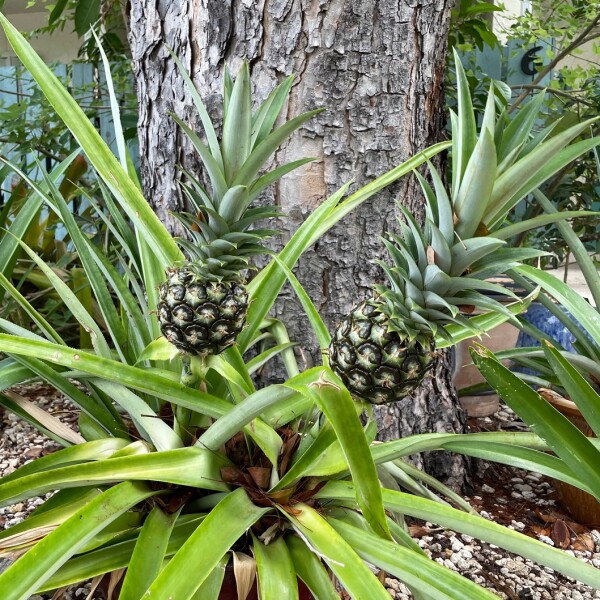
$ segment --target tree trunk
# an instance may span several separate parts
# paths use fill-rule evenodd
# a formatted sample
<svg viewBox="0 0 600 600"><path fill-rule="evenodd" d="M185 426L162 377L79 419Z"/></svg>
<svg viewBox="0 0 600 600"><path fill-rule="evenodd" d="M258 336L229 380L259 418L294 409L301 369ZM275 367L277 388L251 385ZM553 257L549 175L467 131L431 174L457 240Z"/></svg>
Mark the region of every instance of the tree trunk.
<svg viewBox="0 0 600 600"><path fill-rule="evenodd" d="M327 109L298 132L276 158L290 160L304 156L317 157L313 163L289 175L270 193L287 217L283 222L284 240L327 195L352 178L359 187L440 139L443 128L443 84L450 10L454 0L356 0L350 3L343 0L190 0L172 3L132 1L130 38L138 87L143 182L145 191L159 212L176 207L180 201L174 180L177 161L188 160L186 143L166 116L169 110L189 118L189 99L161 43L167 43L183 61L210 107L220 97L223 67L226 63L234 74L245 57L250 61L254 83L263 96L288 73L298 74L286 112L292 116L318 106ZM396 197L412 210L418 220L423 218L423 199L414 178L405 178L345 219L304 256L295 272L330 328L347 313L351 306L368 295L371 284L382 276L371 260L382 255L381 235L396 226ZM464 431L465 423L453 390L447 358L436 367L435 375L414 398L377 410L382 440L431 431ZM301 308L290 291L285 290L276 309L291 331L291 336L309 350L302 354L308 368L319 356L315 341L307 330ZM454 484L462 482L462 458L437 456L417 463Z"/></svg>

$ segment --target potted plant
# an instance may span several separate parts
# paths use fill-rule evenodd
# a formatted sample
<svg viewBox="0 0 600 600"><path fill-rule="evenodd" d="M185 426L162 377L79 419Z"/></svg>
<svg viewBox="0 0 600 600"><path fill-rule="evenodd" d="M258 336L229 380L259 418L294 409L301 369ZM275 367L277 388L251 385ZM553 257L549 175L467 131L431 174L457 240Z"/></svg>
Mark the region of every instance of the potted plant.
<svg viewBox="0 0 600 600"><path fill-rule="evenodd" d="M75 103L16 30L2 16L1 21L14 50L77 139L97 172L110 212L105 222L124 250L116 267L79 231L56 185L73 156L37 183L23 175L33 192L61 217L80 256L107 329L103 332L87 309L18 236L8 238L3 257L21 246L51 281L66 306L90 333L92 350L72 349L7 280L2 287L27 310L35 332L0 319L1 388L40 377L65 394L81 409L80 430L85 442L73 444L47 419L37 423L66 447L24 466L0 480L0 501L3 505L51 491L58 490L24 522L0 534L2 553L22 556L0 575L5 600L22 600L31 594L125 569L120 599L219 599L227 561L232 558L240 598L250 591L247 563L255 563L261 599L298 598L298 577L318 600L339 597L330 575L354 598L387 599L388 594L367 563L393 573L422 598L493 598L493 594L427 558L405 529L404 516L428 520L495 543L600 588L600 572L565 553L479 517L459 496L401 460L414 452L445 448L472 454L486 450L509 463L525 449L547 448L536 435L492 434L484 436L430 434L374 445L375 425L369 414L375 395L364 402L352 397L336 372L351 381L342 370L324 365L300 373L287 343L277 336L282 325L264 318L287 278L298 295L322 348L330 346L331 337L291 269L306 248L362 201L448 146L436 145L343 199L347 185L322 203L292 237L281 252L245 287L241 274L262 233L252 229L251 195L285 169L259 176L260 162L308 115L271 129L285 100L286 81L254 114L266 127L250 127L250 86L245 71L226 83L227 112L221 140L217 138L199 96L195 95L208 143L188 131L209 170L210 193L191 178L186 191L201 217L185 217L196 243L185 256L146 204L124 153L117 161ZM467 319L451 308L439 327L422 329L417 344L442 346L503 322L527 303ZM422 235L415 224L397 244L417 244L450 227L446 214L451 201L436 183L439 201L425 183L431 217L430 232ZM475 169L482 145L489 147L489 128L469 150L471 127L457 127L454 152L465 160L459 180L477 183ZM283 383L256 390L250 374L276 354L285 354L289 374ZM253 358L244 358L245 351L259 338L273 340L274 345ZM566 473L559 458L551 471L586 487L578 473ZM462 97L459 119L470 123L467 97ZM521 190L533 181L520 165ZM528 464L547 470L543 459L535 456ZM498 197L510 208L513 190ZM391 278L401 292L408 278ZM568 146L570 138L564 135L555 147ZM458 295L461 301L475 300L472 294ZM413 346L412 356L425 355ZM364 427L358 416L368 413ZM1 393L2 404L13 406Z"/></svg>

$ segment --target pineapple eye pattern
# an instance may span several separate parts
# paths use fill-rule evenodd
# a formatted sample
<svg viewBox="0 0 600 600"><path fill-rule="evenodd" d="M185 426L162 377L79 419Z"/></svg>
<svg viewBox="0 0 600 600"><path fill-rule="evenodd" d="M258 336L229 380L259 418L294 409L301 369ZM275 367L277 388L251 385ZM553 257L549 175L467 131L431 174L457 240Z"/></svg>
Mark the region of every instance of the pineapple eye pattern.
<svg viewBox="0 0 600 600"><path fill-rule="evenodd" d="M195 355L218 354L235 343L235 339L245 324L246 309L248 305L248 297L243 287L237 283L227 282L212 282L208 288L200 283L189 269L182 269L182 276L171 273L167 282L159 288L159 297L158 314L163 335L181 351Z"/></svg>
<svg viewBox="0 0 600 600"><path fill-rule="evenodd" d="M332 368L352 394L376 405L400 400L415 390L433 365L434 346L424 347L417 341L410 341L408 337L399 332L389 330L385 324L385 317L371 304L375 300L370 300L355 307L334 332L330 349L330 361Z"/></svg>

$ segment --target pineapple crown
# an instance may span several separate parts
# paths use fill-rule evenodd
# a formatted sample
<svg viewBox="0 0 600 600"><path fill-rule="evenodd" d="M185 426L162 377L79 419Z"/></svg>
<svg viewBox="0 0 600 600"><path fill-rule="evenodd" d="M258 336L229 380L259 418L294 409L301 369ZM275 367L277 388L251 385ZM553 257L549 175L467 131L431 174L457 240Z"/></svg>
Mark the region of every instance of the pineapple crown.
<svg viewBox="0 0 600 600"><path fill-rule="evenodd" d="M253 227L258 220L279 215L274 206L251 207L252 202L270 185L294 169L313 159L304 158L283 164L261 175L260 171L276 150L304 123L322 110L307 111L275 128L276 122L287 100L293 81L293 75L287 78L273 90L254 112L248 62L244 61L235 80L226 69L224 78L222 131L220 141L204 104L191 80L179 61L175 59L189 88L203 126L206 142L176 115L172 116L188 136L198 153L210 183L210 189L205 188L196 177L184 170L185 179L181 185L195 213L180 213L176 215L188 233L189 239L177 239L189 258L190 267L206 279L227 280L241 279L243 271L250 268L249 257L267 251L261 242L278 231Z"/></svg>
<svg viewBox="0 0 600 600"><path fill-rule="evenodd" d="M500 311L512 318L512 314L501 303L481 293L485 291L505 295L514 295L502 286L483 280L506 270L507 262L501 256L506 242L495 238L483 237L460 240L456 235L453 222L453 215L447 195L439 192L443 187L436 171L431 166L439 196L427 197L425 228L422 230L405 207L399 206L405 220L399 220L400 235L390 233L383 242L392 260L392 266L383 261L377 261L385 273L388 286L376 285L379 309L388 316L390 328L428 345L432 335L438 334L451 341L442 324L457 323L470 329L474 335L480 333L460 312L460 306L472 306L483 309ZM429 188L427 183L419 176L422 184ZM489 260L495 254L499 260Z"/></svg>
<svg viewBox="0 0 600 600"><path fill-rule="evenodd" d="M388 286L376 285L378 309L388 316L391 328L427 345L433 333L451 340L443 325L457 322L476 334L481 333L459 312L462 306L498 311L513 319L513 315L501 304L482 292L491 292L506 296L514 296L508 289L485 280L519 265L521 261L544 255L536 249L507 247L506 240L524 231L560 218L569 218L566 214L548 215L512 224L507 223L507 216L522 199L579 155L598 144L600 139L594 138L572 143L596 118L560 131L557 121L534 135L533 131L545 94L539 93L511 119L507 108L497 96L495 84L491 84L479 131L464 70L456 53L458 113L451 112L452 147L451 154L452 185L449 194L437 170L428 162L431 184L416 172L426 199L425 223L422 229L405 207L401 206L400 235L390 234L383 241L392 260L392 265L377 260L387 276Z"/></svg>

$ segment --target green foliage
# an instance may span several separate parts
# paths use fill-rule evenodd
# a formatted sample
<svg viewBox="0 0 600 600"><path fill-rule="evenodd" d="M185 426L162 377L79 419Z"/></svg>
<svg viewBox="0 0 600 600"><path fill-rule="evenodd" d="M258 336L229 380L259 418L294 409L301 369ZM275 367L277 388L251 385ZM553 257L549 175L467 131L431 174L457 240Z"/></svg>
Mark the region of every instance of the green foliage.
<svg viewBox="0 0 600 600"><path fill-rule="evenodd" d="M56 114L37 86L32 86L26 73L22 67L4 69L0 79L0 88L7 91L0 100L0 141L3 145L3 153L11 157L12 162L20 161L20 166L28 172L34 169L37 157L41 155L47 166L63 159L79 147L62 121L56 118ZM93 79L94 64L86 61L73 63L67 67L54 66L62 84L70 89L89 119L97 123L110 117L110 106L106 83ZM135 123L137 118L135 93L133 88L129 63L122 58L112 63L111 73L115 92L120 104L126 139L133 140L137 134Z"/></svg>
<svg viewBox="0 0 600 600"><path fill-rule="evenodd" d="M421 165L449 144L435 145L345 198L346 185L323 202L303 223L281 251L253 280L250 323L238 345L209 360L165 353L164 342L157 342L156 287L166 268L182 256L170 235L147 205L120 139L118 160L68 93L4 17L0 19L11 45L82 148L94 169L107 212L95 212L111 233L116 265L81 230L60 191L68 159L50 173L40 167L40 181L21 175L35 193L11 226L14 234L0 241L0 260L21 247L48 278L65 306L89 333L90 349L73 349L25 298L20 300L32 323L28 328L0 319L0 404L13 409L6 386L42 378L66 395L81 410L80 427L85 443L64 438L49 419L43 424L66 448L28 464L0 481L0 503L4 505L49 491L57 492L23 523L0 534L0 546L6 555L24 554L0 576L4 599L15 600L127 567L123 598L217 598L224 562L234 552L255 553L261 598L275 598L283 581L293 598L296 576L300 576L318 598L334 598L335 590L324 569L332 571L352 597L387 598L387 593L364 560L393 572L419 594L456 600L492 598L492 594L427 558L406 532L404 515L425 519L509 549L600 589L600 572L565 553L472 514L458 497L438 483L432 484L438 495L421 485L431 481L401 460L417 451L446 448L474 454L484 451L509 464L519 462L587 488L588 483L559 456L549 461L546 442L534 435L494 433L477 436L430 434L374 445L375 423L371 417L364 426L358 418L363 409L325 365L301 373L288 352L288 379L256 391L250 375L254 365L290 349L280 324L265 317L302 253L352 210L387 185ZM98 318L21 238L42 204L62 222L79 257L98 310ZM246 363L245 350L270 336L277 344ZM320 340L328 339L308 297L302 298ZM498 323L498 314L476 317L482 326ZM461 104L460 118L469 120L469 106ZM114 122L119 123L118 104L111 101ZM380 487L379 473L392 488ZM14 291L0 279L7 293Z"/></svg>
<svg viewBox="0 0 600 600"><path fill-rule="evenodd" d="M57 0L53 3L43 0L29 0L27 8L45 8L49 11L47 25L32 31L30 35L36 35L42 33L50 33L67 28L75 32L82 41L80 49L80 55L96 61L100 59L98 47L93 37L89 35L91 28L97 28L100 32L100 38L102 46L111 60L117 59L128 52L126 41L126 29L124 19L124 6L120 0Z"/></svg>
<svg viewBox="0 0 600 600"><path fill-rule="evenodd" d="M481 0L458 0L451 12L451 23L449 31L449 46L463 50L467 50L476 47L481 50L486 46L493 48L500 45L492 27L492 16L494 12L503 11L503 6Z"/></svg>

